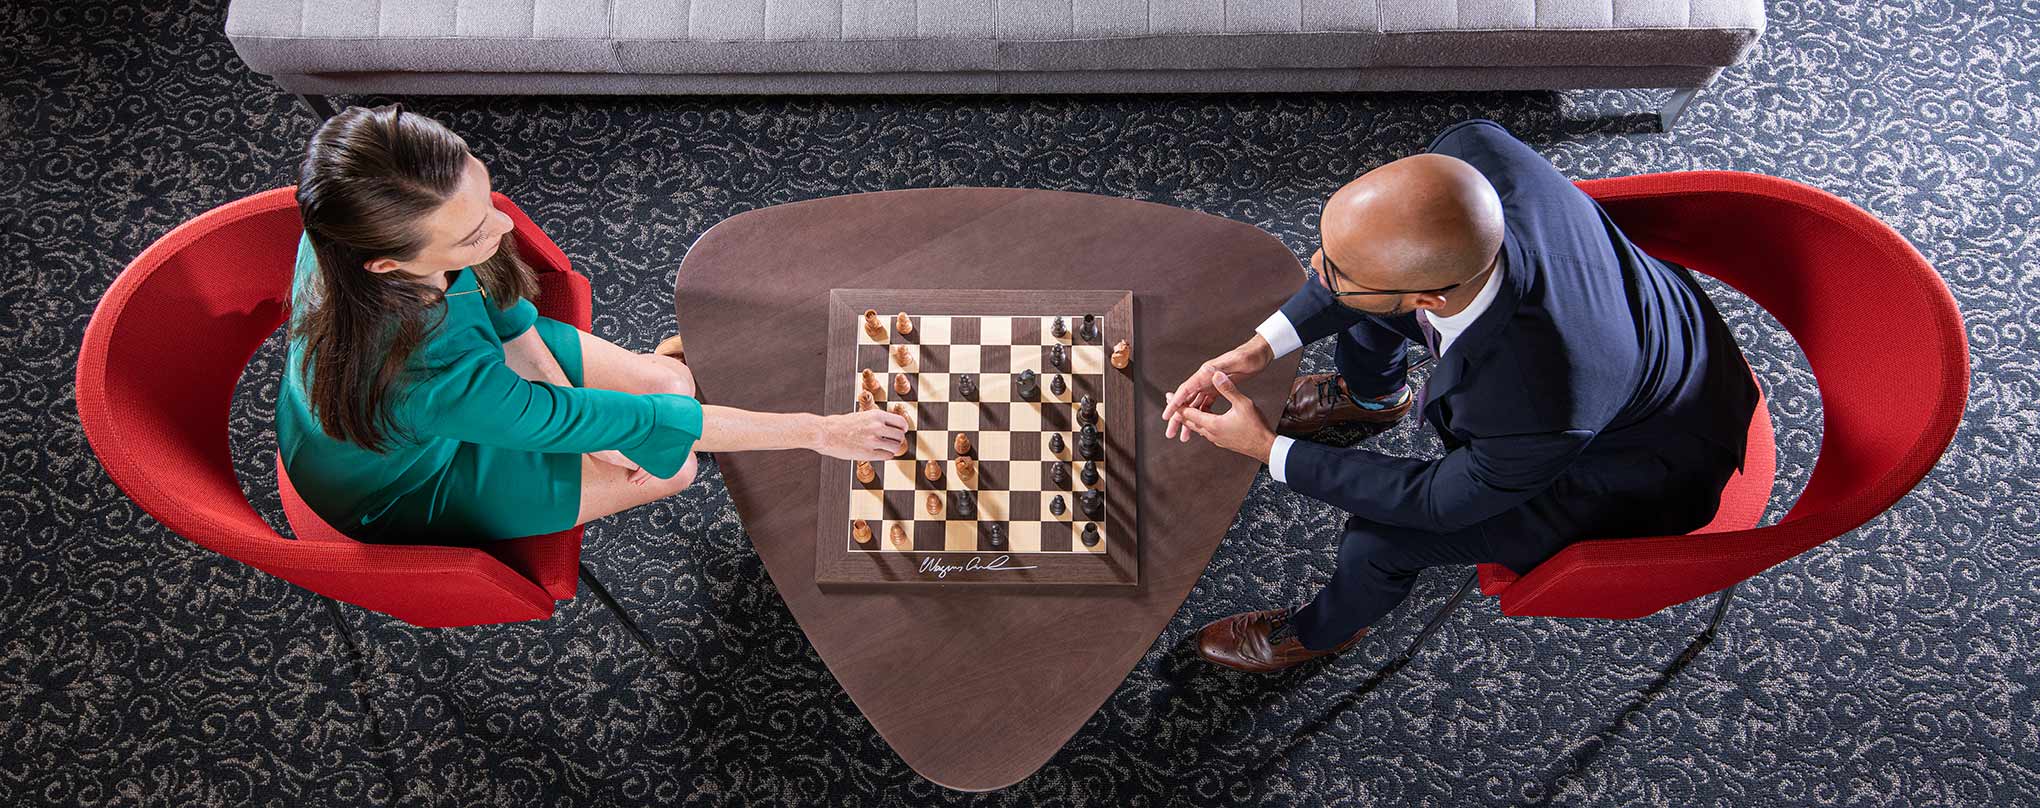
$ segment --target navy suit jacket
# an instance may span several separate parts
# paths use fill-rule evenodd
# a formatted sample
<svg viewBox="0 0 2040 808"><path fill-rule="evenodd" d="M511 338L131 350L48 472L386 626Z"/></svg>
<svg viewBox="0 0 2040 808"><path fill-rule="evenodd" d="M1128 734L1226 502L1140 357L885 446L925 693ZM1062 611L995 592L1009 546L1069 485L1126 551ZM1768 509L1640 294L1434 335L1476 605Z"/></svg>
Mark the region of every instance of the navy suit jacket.
<svg viewBox="0 0 2040 808"><path fill-rule="evenodd" d="M1582 508L1657 508L1668 512L1712 515L1720 486L1692 485L1690 471L1739 467L1757 390L1731 333L1688 271L1645 255L1625 237L1600 207L1531 149L1489 121L1469 121L1440 134L1430 150L1465 160L1484 175L1499 194L1504 216L1502 285L1491 304L1440 358L1427 385L1422 413L1450 451L1441 459L1417 460L1299 441L1290 448L1284 472L1291 488L1374 522L1438 532L1462 529L1516 508L1561 483ZM1415 314L1379 318L1344 307L1315 281L1308 281L1281 309L1305 343L1354 327L1384 327L1423 345Z"/></svg>

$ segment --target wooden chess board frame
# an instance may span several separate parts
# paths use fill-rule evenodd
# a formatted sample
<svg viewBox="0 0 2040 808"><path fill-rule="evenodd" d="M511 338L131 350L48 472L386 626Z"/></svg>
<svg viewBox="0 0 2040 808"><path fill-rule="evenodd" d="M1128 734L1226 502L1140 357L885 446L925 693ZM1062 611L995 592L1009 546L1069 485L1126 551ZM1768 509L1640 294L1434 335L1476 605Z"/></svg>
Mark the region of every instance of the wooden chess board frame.
<svg viewBox="0 0 2040 808"><path fill-rule="evenodd" d="M856 404L856 353L863 311L877 310L891 331L894 313L905 312L912 316L1042 316L1098 314L1105 354L1103 399L1099 404L1103 450L1103 488L1106 492L1106 552L898 551L876 552L853 550L847 538L851 492L856 486L853 461L825 458L822 465L815 576L817 585L829 588L961 587L1118 588L1138 585L1139 545L1135 396L1132 369L1114 369L1109 362L1110 347L1126 339L1137 363L1142 352L1134 334L1133 297L1130 291L1076 290L956 290L834 289L830 293L824 414L852 412ZM889 539L874 519L874 542L882 544ZM945 567L943 575L927 569L928 558ZM1071 510L1077 507L1074 490L1068 500Z"/></svg>

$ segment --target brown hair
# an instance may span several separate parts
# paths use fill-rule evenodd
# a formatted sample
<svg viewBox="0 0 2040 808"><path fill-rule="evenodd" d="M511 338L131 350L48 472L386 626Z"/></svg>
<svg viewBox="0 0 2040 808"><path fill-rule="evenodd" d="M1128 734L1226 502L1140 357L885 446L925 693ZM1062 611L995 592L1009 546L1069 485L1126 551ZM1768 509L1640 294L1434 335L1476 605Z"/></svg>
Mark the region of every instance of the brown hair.
<svg viewBox="0 0 2040 808"><path fill-rule="evenodd" d="M315 299L301 301L292 336L305 340L300 371L306 379L311 410L328 436L380 452L392 437L393 393L412 356L444 317L443 293L402 274L371 272L364 265L377 259L411 260L425 246L419 223L454 194L470 155L466 142L439 123L393 105L373 108L351 107L327 120L314 135L301 167L296 196L303 225L319 267ZM536 276L517 254L513 234L504 235L494 256L473 268L479 286L496 305L505 308L537 293Z"/></svg>

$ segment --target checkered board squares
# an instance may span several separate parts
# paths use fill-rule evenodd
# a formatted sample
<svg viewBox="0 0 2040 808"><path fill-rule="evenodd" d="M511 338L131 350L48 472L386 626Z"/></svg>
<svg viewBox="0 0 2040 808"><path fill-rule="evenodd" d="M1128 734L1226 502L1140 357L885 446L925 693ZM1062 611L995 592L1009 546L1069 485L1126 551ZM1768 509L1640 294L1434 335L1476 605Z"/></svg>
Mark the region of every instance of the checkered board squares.
<svg viewBox="0 0 2040 808"><path fill-rule="evenodd" d="M1106 375L1109 371L1103 334L1089 341L1079 334L1083 312L1062 315L1064 336L1053 335L1056 316L909 315L912 331L900 334L891 315L882 315L884 338L874 338L859 321L853 366L839 371L853 375L852 395L862 388L863 371L870 370L879 390L872 396L879 407L901 404L912 427L907 455L875 465L875 480L862 484L853 477L843 535L849 551L868 553L1014 553L1106 554L1115 534L1107 519L1089 520L1082 515L1078 493L1096 488L1112 498L1105 457L1091 462L1077 457L1077 402L1087 394L1098 404L1098 430L1106 433ZM968 435L979 470L974 484L966 484L955 471L955 437ZM1040 374L1038 401L1019 398L1017 376L1028 369ZM874 540L860 546L851 532L853 520L865 520ZM942 463L942 479L929 482L922 470L931 458ZM1051 469L1056 463L1067 463L1069 484L1056 486ZM1099 476L1095 487L1082 482L1083 464L1095 462ZM1101 538L1093 547L1080 540L1087 524L1096 524ZM1006 547L992 546L991 525L1005 525ZM966 499L976 506L970 519L956 516L957 503ZM963 379L976 379L976 397L963 396ZM1059 367L1051 360L1051 351L1059 344L1067 354ZM895 524L903 529L905 544L895 545L891 535ZM1051 501L1063 497L1063 514L1052 513ZM897 378L907 379L905 393L893 387ZM1063 380L1064 392L1053 392L1055 378ZM1052 444L1059 435L1063 451L1055 453ZM932 514L927 499L932 493L937 501Z"/></svg>

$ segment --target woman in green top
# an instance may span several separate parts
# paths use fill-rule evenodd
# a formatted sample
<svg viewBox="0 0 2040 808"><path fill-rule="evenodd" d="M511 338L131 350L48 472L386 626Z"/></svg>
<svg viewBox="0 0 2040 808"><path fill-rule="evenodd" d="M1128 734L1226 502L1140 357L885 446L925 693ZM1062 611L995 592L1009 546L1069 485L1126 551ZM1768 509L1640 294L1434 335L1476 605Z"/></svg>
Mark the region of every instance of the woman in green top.
<svg viewBox="0 0 2040 808"><path fill-rule="evenodd" d="M305 231L296 265L288 362L278 401L277 428L284 469L303 499L334 528L362 541L452 544L556 532L675 493L690 483L697 467L692 452L804 448L842 459L888 460L904 440L905 420L880 410L829 416L753 412L698 403L691 372L673 355L637 354L535 312L535 276L516 256L510 219L491 204L489 174L460 138L436 122L392 107L352 107L327 121L315 135L301 169L297 197Z"/></svg>

